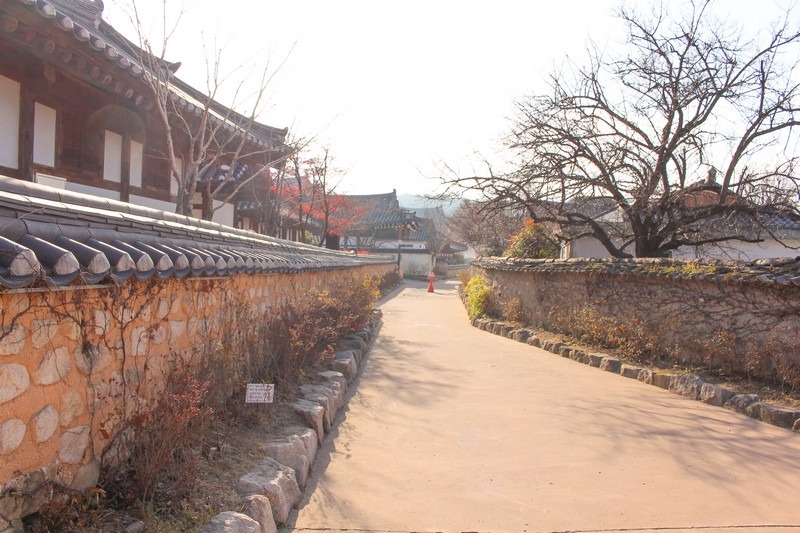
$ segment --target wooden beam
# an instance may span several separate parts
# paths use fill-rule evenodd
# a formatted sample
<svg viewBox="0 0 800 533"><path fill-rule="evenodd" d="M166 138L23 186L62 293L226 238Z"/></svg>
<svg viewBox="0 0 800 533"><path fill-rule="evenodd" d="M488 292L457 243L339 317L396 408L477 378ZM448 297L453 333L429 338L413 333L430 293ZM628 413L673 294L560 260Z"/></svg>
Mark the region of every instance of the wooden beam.
<svg viewBox="0 0 800 533"><path fill-rule="evenodd" d="M24 180L29 181L33 181L33 161L34 139L34 127L35 95L31 88L31 83L27 80L21 84L20 110L19 139L19 177Z"/></svg>

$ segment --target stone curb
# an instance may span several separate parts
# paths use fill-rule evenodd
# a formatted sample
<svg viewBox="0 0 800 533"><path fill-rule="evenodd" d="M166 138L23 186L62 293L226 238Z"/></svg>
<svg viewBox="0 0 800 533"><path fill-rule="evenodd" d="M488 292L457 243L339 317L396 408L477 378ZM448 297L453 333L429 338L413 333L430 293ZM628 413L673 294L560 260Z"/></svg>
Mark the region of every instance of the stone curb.
<svg viewBox="0 0 800 533"><path fill-rule="evenodd" d="M470 321L473 327L530 345L572 360L667 390L673 393L709 404L732 410L760 421L800 433L800 409L764 403L757 394L738 394L720 385L705 382L700 376L693 374L674 374L658 370L645 369L624 363L619 359L603 353L585 353L562 343L539 339L533 330L525 328L514 328L501 321L484 318L477 318Z"/></svg>
<svg viewBox="0 0 800 533"><path fill-rule="evenodd" d="M295 432L285 437L268 442L265 447L265 457L254 470L240 477L237 490L242 497L242 512L225 511L212 518L203 529L203 533L226 533L232 531L251 531L259 533L277 533L277 524L285 523L292 509L300 503L315 460L318 448L332 428L338 411L344 406L347 389L357 376L370 347L382 323L380 311L375 311L372 318L365 327L338 340L333 359L325 362L317 370L316 375L323 382L315 384L304 384L299 387L300 398L293 403L294 410L302 416L308 427L297 428Z"/></svg>

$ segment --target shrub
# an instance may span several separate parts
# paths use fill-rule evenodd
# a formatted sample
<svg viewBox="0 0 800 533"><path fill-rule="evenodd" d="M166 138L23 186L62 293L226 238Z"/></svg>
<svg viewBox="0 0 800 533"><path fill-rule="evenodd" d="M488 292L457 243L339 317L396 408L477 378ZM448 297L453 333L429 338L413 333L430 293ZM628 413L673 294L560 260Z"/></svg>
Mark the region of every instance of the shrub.
<svg viewBox="0 0 800 533"><path fill-rule="evenodd" d="M259 316L249 303L233 298L221 301L215 313L205 314L199 309L197 319L209 336L190 356L172 355L171 359L157 368L144 364L137 384L127 387L123 384L113 393L100 397L111 408L100 428L113 439L103 452L103 485L113 498L138 504L143 517L153 517L155 502L179 503L189 497L194 488L201 451L208 448L213 420L254 416L255 410L243 405L245 383L272 382L279 388L287 388L296 381L304 368L332 355L331 344L339 337L363 327L372 315L373 306L379 295L379 278L344 275L327 290L312 291L301 298L291 299Z"/></svg>
<svg viewBox="0 0 800 533"><path fill-rule="evenodd" d="M117 453L111 466L103 469L104 478L103 485L118 498L137 504L143 517L152 516L154 500L178 501L189 496L194 488L199 460L199 452L203 445L214 411L204 402L210 386L199 379L197 366L175 356L169 369L165 372L163 388L150 403L138 394L132 397L135 404L132 414L125 419L105 453L112 450Z"/></svg>
<svg viewBox="0 0 800 533"><path fill-rule="evenodd" d="M515 325L522 325L527 323L527 314L520 298L512 298L503 305L502 315L505 320Z"/></svg>
<svg viewBox="0 0 800 533"><path fill-rule="evenodd" d="M652 361L663 356L658 340L658 336L653 331L651 326L635 317L624 323L620 323L609 317L601 314L593 308L586 307L578 309L570 309L564 312L552 315L549 320L555 330L570 335L586 343L616 350L620 356L630 360L639 362Z"/></svg>
<svg viewBox="0 0 800 533"><path fill-rule="evenodd" d="M400 274L400 270L396 268L389 272L383 275L379 281L378 286L379 292L383 295L400 285L402 278Z"/></svg>
<svg viewBox="0 0 800 533"><path fill-rule="evenodd" d="M542 224L527 220L523 229L510 237L509 241L509 245L504 254L510 257L538 259L553 258L558 258L560 255L560 245L558 241L548 229Z"/></svg>
<svg viewBox="0 0 800 533"><path fill-rule="evenodd" d="M478 275L471 278L465 287L467 311L470 318L478 318L492 315L493 305L492 289L486 282L482 276Z"/></svg>

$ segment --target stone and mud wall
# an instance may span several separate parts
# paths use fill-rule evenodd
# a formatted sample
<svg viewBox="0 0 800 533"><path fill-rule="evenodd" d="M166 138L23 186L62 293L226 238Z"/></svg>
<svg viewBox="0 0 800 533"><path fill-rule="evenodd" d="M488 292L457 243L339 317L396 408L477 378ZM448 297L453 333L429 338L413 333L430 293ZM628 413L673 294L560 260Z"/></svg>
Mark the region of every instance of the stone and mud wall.
<svg viewBox="0 0 800 533"><path fill-rule="evenodd" d="M94 286L47 289L10 290L0 293L0 481L3 490L0 499L0 516L9 519L25 515L50 496L53 483L81 490L95 486L98 479L101 454L113 438L121 418L132 410L125 402L134 396L146 404L159 390L159 378L174 357L199 351L197 347L248 326L234 323L227 314L236 303L249 305L255 321L267 315L274 306L329 286L344 275L380 277L396 268L394 264L373 264L344 269L287 274L242 275L219 278L154 279L113 286Z"/></svg>
<svg viewBox="0 0 800 533"><path fill-rule="evenodd" d="M472 264L473 273L482 275L492 286L492 293L500 310L511 301L516 301L529 325L547 329L564 331L587 310L621 327L636 326L639 336L649 336L665 353L687 365L706 365L757 376L761 374L777 376L782 370L790 378L800 370L800 262L793 259L756 261L751 263L712 261L687 261L664 259L613 260L609 259L525 260L502 258L482 258Z"/></svg>

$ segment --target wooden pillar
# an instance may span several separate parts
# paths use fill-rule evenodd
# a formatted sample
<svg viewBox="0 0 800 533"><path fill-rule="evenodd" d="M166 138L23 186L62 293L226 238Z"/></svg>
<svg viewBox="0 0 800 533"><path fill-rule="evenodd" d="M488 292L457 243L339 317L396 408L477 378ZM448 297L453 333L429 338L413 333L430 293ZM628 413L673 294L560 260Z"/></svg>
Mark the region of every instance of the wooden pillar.
<svg viewBox="0 0 800 533"><path fill-rule="evenodd" d="M130 194L130 174L131 152L131 138L130 133L123 134L121 161L120 188L120 200L124 202L129 202Z"/></svg>
<svg viewBox="0 0 800 533"><path fill-rule="evenodd" d="M33 181L34 122L35 102L35 95L31 88L31 84L26 80L21 84L20 107L19 139L18 178L28 181Z"/></svg>

